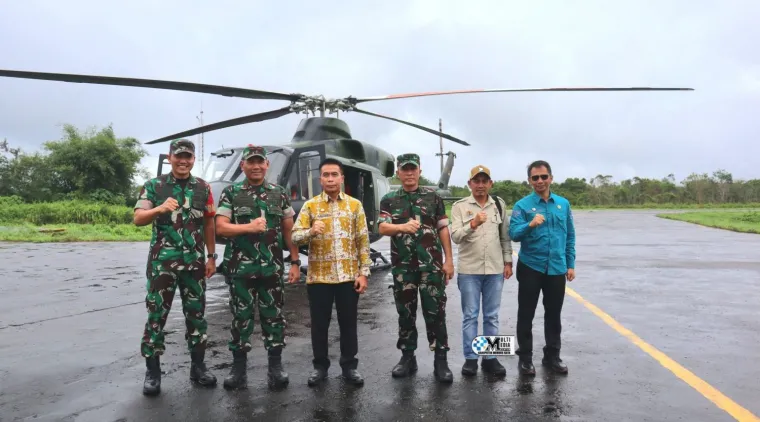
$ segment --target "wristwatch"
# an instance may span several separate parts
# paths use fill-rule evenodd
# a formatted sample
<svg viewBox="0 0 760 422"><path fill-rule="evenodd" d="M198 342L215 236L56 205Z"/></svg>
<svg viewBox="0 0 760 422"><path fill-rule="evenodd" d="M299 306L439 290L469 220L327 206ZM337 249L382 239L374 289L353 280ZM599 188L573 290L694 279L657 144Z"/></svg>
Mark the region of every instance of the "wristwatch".
<svg viewBox="0 0 760 422"><path fill-rule="evenodd" d="M218 255L215 253L211 254L209 254L208 253L207 258L211 258L215 260L218 258Z"/></svg>
<svg viewBox="0 0 760 422"><path fill-rule="evenodd" d="M300 258L299 260L291 260L291 265L299 265L300 267L301 263Z"/></svg>

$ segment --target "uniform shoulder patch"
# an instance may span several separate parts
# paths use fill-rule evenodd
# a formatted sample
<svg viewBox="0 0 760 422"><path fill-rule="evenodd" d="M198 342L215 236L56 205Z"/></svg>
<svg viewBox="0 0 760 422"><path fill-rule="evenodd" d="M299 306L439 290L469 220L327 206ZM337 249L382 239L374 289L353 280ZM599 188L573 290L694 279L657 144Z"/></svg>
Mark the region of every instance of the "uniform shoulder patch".
<svg viewBox="0 0 760 422"><path fill-rule="evenodd" d="M514 218L521 216L519 215L521 214L519 209L515 208L516 209L513 209L511 216Z"/></svg>

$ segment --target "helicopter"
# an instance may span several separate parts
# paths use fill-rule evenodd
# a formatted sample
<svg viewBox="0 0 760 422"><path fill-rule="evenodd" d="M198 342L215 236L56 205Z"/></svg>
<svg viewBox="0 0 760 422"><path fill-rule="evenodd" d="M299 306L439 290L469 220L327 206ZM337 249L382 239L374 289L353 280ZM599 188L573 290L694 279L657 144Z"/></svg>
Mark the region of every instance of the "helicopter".
<svg viewBox="0 0 760 422"><path fill-rule="evenodd" d="M307 118L300 121L289 144L266 145L270 166L266 177L269 182L279 184L289 193L296 217L305 201L321 192L319 180L319 163L326 158L335 158L344 165L344 189L346 193L360 200L364 206L371 244L381 239L377 225L381 198L390 191L389 179L396 173L396 160L393 154L369 142L354 139L347 122L337 117L326 117L325 113L353 112L389 120L404 124L465 146L470 144L454 136L407 121L357 108L357 104L368 102L441 95L508 92L631 91L693 91L693 88L616 87L481 89L440 91L388 95L358 98L353 96L329 99L321 95L306 95L298 93L285 93L187 82L75 74L9 70L0 69L0 76L27 79L176 90L252 99L277 100L289 101L288 106L205 125L146 142L154 144L235 126L274 119L290 114L306 114ZM240 168L240 155L247 141L238 146L217 150L211 154L211 158L203 170L203 177L212 187L217 203L219 194L227 185L241 181L245 177ZM440 194L449 195L448 183L455 155L449 151L447 162L436 189ZM390 268L389 260L376 250L371 248L372 271ZM158 176L160 175L167 155L163 153L159 158ZM298 252L308 256L308 247L302 247ZM224 239L218 238L217 243L224 243ZM306 267L302 266L301 271L305 273Z"/></svg>
<svg viewBox="0 0 760 422"><path fill-rule="evenodd" d="M340 119L327 117L310 117L302 120L289 144L261 145L266 149L269 168L265 176L267 182L282 186L288 194L296 218L306 200L321 193L319 165L326 157L340 160L344 168L344 182L342 190L362 202L367 217L370 245L382 238L376 227L380 200L391 188L389 180L395 173L395 158L389 152L370 144L353 139L348 125ZM240 166L243 145L227 148L222 148L212 152L200 176L210 184L215 203L219 202L219 197L225 187L242 181L246 178ZM455 200L460 198L450 196L448 185L455 158L454 152L448 152L446 164L437 184L425 187L433 189L445 200ZM372 247L369 258L373 261L371 272L390 268L389 260ZM164 166L170 165L167 154L160 154L156 176L163 174ZM308 246L301 246L298 251L308 257ZM217 243L224 244L227 240L218 235ZM306 266L301 266L301 273L306 273Z"/></svg>

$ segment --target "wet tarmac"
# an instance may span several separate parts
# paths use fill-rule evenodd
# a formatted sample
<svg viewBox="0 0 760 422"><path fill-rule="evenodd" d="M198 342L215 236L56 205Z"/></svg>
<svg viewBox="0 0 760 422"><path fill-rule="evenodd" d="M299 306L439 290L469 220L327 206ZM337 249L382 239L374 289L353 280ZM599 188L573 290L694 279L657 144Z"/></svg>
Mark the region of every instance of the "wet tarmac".
<svg viewBox="0 0 760 422"><path fill-rule="evenodd" d="M146 314L144 303L146 244L0 244L0 263L6 270L0 286L0 421L280 421L514 420L643 421L731 421L742 409L760 416L760 317L760 236L718 230L657 218L650 211L575 212L578 235L577 277L563 309L563 359L569 368L569 375L553 375L540 366L540 355L535 357L536 378L520 379L514 357L501 358L509 373L503 378L461 376L461 308L455 279L449 284L448 324L452 351L448 357L455 379L452 385L437 385L432 374L432 351L418 349L419 372L408 379L393 379L389 372L400 356L395 348L396 318L387 270L374 275L360 303L360 370L367 382L360 389L343 384L337 363L339 333L334 315L331 328L333 365L327 385L313 389L305 385L311 365L308 308L304 286L287 287L288 344L283 360L291 382L285 391L271 392L266 385L266 357L259 338L249 359L249 390L230 392L220 386L232 359L226 348L230 322L225 284L219 275L210 280L208 313L211 350L206 360L220 381L215 390L193 386L188 379L189 357L185 350L180 302L177 297L169 320L162 393L153 399L141 395L145 361L139 356L139 345ZM517 284L514 277L505 283L500 319L502 334L515 334ZM670 370L661 355L656 359L634 342L634 335L688 370ZM543 312L539 303L534 322L535 349L543 346ZM593 304L631 332L622 333L592 310ZM709 386L726 395L708 400ZM417 324L424 344L424 323L420 313ZM388 253L387 239L372 245ZM705 384L688 385L695 376Z"/></svg>

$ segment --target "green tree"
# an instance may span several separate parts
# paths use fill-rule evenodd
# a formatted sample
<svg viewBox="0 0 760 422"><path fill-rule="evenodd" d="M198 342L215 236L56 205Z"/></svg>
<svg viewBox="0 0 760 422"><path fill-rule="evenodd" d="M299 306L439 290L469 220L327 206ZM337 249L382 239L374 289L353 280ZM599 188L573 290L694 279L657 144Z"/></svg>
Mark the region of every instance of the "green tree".
<svg viewBox="0 0 760 422"><path fill-rule="evenodd" d="M71 125L64 125L64 136L62 140L44 143L45 149L50 153L48 157L52 169L56 176L54 180L58 191L64 193L92 194L99 190L126 197L132 193L135 176L139 174L139 162L147 153L136 138L117 138L110 125L98 131L89 129L83 133Z"/></svg>
<svg viewBox="0 0 760 422"><path fill-rule="evenodd" d="M139 167L140 161L147 153L135 138L116 138L111 125L101 130L92 129L82 132L70 125L66 125L63 130L62 140L45 142L43 151L29 154L18 148L12 148L6 139L0 143L0 196L17 196L25 202L47 202L66 199L86 199L117 204L133 204L138 188L134 182L136 175L147 177L147 170Z"/></svg>

